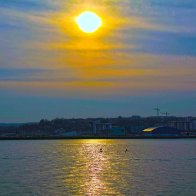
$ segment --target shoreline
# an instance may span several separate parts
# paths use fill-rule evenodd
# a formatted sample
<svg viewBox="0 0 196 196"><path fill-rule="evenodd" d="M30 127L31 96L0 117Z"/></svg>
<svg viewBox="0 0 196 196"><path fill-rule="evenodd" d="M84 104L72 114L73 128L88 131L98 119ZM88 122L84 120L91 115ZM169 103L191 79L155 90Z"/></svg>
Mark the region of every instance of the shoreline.
<svg viewBox="0 0 196 196"><path fill-rule="evenodd" d="M52 136L50 137L2 137L1 136L0 141L3 140L71 140L88 139L117 139L115 140L122 139L196 139L196 136L182 136L178 137L166 136L139 136L121 137L100 137L96 136L92 137L93 136L73 137L56 137Z"/></svg>

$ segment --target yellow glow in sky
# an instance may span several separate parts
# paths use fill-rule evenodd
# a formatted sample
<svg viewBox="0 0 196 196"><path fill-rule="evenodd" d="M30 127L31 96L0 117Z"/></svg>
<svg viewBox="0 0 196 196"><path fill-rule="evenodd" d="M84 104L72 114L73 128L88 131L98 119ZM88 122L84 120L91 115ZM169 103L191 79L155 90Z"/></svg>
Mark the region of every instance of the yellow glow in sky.
<svg viewBox="0 0 196 196"><path fill-rule="evenodd" d="M86 12L82 12L76 19L76 22L80 29L81 30L86 33L92 33L96 31L100 28L102 24L102 20L101 19L96 13L89 11L84 11Z"/></svg>

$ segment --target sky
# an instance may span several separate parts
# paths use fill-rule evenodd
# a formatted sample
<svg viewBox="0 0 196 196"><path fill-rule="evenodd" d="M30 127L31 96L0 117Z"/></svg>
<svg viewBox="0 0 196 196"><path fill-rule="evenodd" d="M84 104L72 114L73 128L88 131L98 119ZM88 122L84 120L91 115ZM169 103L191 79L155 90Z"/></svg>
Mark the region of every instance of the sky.
<svg viewBox="0 0 196 196"><path fill-rule="evenodd" d="M0 0L0 122L29 122L38 121L41 119L70 118L108 117L140 115L145 116L151 116L157 113L152 109L159 106L162 112L168 112L172 115L179 116L196 116L196 24L194 18L196 18L196 0L86 0L82 1L76 0ZM86 34L79 29L75 21L76 17L87 9L95 13L101 18L103 24L95 33Z"/></svg>

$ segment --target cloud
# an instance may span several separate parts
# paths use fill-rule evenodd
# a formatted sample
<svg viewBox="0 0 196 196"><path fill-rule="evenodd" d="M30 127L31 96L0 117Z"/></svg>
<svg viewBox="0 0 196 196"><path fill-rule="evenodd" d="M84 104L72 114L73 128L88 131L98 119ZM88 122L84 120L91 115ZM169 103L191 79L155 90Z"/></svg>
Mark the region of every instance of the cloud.
<svg viewBox="0 0 196 196"><path fill-rule="evenodd" d="M34 80L35 81L40 80L42 76L42 75L53 71L51 70L41 69L37 69L19 68L0 68L0 81L11 81L15 82L24 81L26 82Z"/></svg>
<svg viewBox="0 0 196 196"><path fill-rule="evenodd" d="M47 3L47 1L44 2L43 0L12 0L10 1L0 0L0 7L4 8L13 9L21 10L25 11L38 10L46 10L54 8L54 7Z"/></svg>
<svg viewBox="0 0 196 196"><path fill-rule="evenodd" d="M1 89L10 89L25 92L51 96L86 97L107 96L111 97L131 96L139 94L148 95L152 93L173 92L187 91L192 92L196 91L195 84L196 83L195 76L196 75L195 66L196 58L190 57L143 55L142 54L138 55L121 56L126 60L122 61L117 60L116 64L111 64L107 66L98 67L75 67L76 71L69 69L39 70L12 70L14 71L6 70L0 70L3 76L1 79L0 86Z"/></svg>

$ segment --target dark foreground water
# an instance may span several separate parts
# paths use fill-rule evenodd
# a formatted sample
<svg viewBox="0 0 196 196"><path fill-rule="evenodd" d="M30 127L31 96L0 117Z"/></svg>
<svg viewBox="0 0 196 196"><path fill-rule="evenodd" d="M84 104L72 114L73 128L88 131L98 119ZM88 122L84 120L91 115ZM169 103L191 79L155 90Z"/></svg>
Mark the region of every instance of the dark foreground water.
<svg viewBox="0 0 196 196"><path fill-rule="evenodd" d="M62 195L156 195L181 195L186 196L196 195L196 139L181 139L161 140L157 139L155 140L77 140L19 141L0 141L0 195L41 195L45 196ZM99 152L101 147L104 152ZM129 150L125 154L125 148Z"/></svg>

